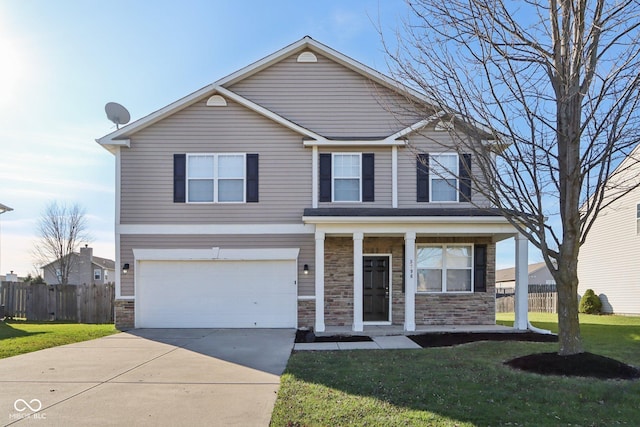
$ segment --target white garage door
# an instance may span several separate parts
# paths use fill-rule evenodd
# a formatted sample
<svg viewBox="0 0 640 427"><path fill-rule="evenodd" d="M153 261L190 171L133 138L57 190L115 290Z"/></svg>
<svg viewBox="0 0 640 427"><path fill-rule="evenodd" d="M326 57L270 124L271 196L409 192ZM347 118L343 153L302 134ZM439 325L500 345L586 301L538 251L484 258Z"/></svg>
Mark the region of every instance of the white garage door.
<svg viewBox="0 0 640 427"><path fill-rule="evenodd" d="M296 328L297 310L296 262L292 260L268 260L226 261L139 261L136 277L136 327L156 328Z"/></svg>

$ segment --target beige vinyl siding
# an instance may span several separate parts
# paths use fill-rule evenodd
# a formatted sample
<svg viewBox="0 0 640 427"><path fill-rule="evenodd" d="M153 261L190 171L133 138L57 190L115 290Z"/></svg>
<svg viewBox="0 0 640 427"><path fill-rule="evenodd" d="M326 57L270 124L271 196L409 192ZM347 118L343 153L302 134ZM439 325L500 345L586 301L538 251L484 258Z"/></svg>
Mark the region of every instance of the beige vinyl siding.
<svg viewBox="0 0 640 427"><path fill-rule="evenodd" d="M297 234L295 235L121 235L120 242L120 254L122 263L130 263L131 269L128 274L121 276L121 296L134 296L134 284L135 269L133 249L209 249L213 247L218 247L226 249L265 248L299 248L298 267L298 296L312 296L315 292L315 281L314 277L315 267L315 239L313 234ZM308 264L310 271L308 275L303 274L304 264Z"/></svg>
<svg viewBox="0 0 640 427"><path fill-rule="evenodd" d="M435 203L417 202L417 171L416 162L418 153L456 153L453 149L446 149L454 144L451 137L447 131L436 131L432 129L426 129L419 134L410 135L408 141L408 146L398 148L398 204L399 208L439 207L445 207L458 208L462 207L469 208L472 204L465 202L439 202ZM491 206L483 194L479 194L474 183L472 183L472 201L479 206ZM475 165L475 161L472 156L472 173L479 173Z"/></svg>
<svg viewBox="0 0 640 427"><path fill-rule="evenodd" d="M392 207L392 173L391 148L387 147L366 148L360 147L344 147L336 148L320 147L319 153L374 153L375 181L375 198L374 202L320 202L319 207L357 207L364 208L369 207L384 208L388 208Z"/></svg>
<svg viewBox="0 0 640 427"><path fill-rule="evenodd" d="M285 117L294 122L326 137L355 137L388 136L418 121L417 117L412 117L402 112L409 106L405 98L367 79L361 75L319 54L317 63L297 63L297 53L233 85L229 89Z"/></svg>
<svg viewBox="0 0 640 427"><path fill-rule="evenodd" d="M640 189L636 189L612 206L601 211L589 233L585 243L580 249L578 266L579 284L579 294L583 295L587 289L593 289L595 293L601 297L603 304L603 309L608 312L640 315L640 236L637 232L636 206L640 201ZM638 167L629 171L637 174Z"/></svg>
<svg viewBox="0 0 640 427"><path fill-rule="evenodd" d="M252 223L300 223L304 207L311 206L311 149L303 147L301 136L266 118L229 100L227 107L207 107L203 100L133 135L131 139L131 148L123 148L121 152L121 224ZM177 153L259 153L259 203L195 204L173 202L173 156Z"/></svg>

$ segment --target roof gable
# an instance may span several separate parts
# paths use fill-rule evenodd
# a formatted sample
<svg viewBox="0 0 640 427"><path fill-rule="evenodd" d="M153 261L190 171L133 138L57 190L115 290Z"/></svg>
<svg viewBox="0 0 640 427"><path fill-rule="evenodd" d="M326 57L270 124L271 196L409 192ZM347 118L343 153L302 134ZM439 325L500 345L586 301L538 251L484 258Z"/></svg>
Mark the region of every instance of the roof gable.
<svg viewBox="0 0 640 427"><path fill-rule="evenodd" d="M424 102L428 101L419 93L364 65L314 40L307 36L300 40L268 56L188 95L140 119L96 140L100 144L113 153L120 147L130 147L130 137L139 131L195 103L203 100L217 93L231 97L236 101L298 132L306 138L315 139L323 139L323 137L312 130L305 128L282 116L239 95L229 91L228 87L250 77L276 63L303 51L307 49L311 49L324 57L344 66L371 81L388 89L419 99Z"/></svg>

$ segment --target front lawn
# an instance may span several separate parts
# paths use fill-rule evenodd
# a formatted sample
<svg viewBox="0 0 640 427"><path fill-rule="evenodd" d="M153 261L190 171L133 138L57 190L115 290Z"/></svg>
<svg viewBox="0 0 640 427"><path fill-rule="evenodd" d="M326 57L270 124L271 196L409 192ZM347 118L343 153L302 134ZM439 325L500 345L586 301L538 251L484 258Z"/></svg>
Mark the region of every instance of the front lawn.
<svg viewBox="0 0 640 427"><path fill-rule="evenodd" d="M41 322L43 323L20 321L0 321L0 358L4 358L56 346L89 340L113 334L117 332L113 324L78 324Z"/></svg>
<svg viewBox="0 0 640 427"><path fill-rule="evenodd" d="M501 425L540 426L579 425L583 426L640 425L640 381L608 381L579 378L543 376L513 370L503 365L504 361L527 354L557 350L557 343L478 342L455 347L402 350L320 352L300 352L293 354L283 377L272 419L273 426L327 426L332 425L405 426L496 426ZM640 367L640 317L598 316L581 316L583 337L587 351L615 358L629 364ZM557 328L554 315L531 314L531 320L536 326L553 330ZM499 323L513 322L512 317L500 315Z"/></svg>

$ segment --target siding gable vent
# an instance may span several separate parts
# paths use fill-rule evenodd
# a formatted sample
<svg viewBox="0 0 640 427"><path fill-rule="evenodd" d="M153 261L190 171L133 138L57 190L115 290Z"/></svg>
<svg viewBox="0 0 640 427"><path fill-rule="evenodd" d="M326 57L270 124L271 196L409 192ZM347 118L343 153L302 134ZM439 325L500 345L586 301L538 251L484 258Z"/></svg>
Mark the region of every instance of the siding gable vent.
<svg viewBox="0 0 640 427"><path fill-rule="evenodd" d="M206 105L212 107L225 107L227 106L227 102L225 98L220 95L212 95L207 101Z"/></svg>
<svg viewBox="0 0 640 427"><path fill-rule="evenodd" d="M297 60L298 63L315 63L317 62L317 58L315 54L309 51L305 51L298 55Z"/></svg>

